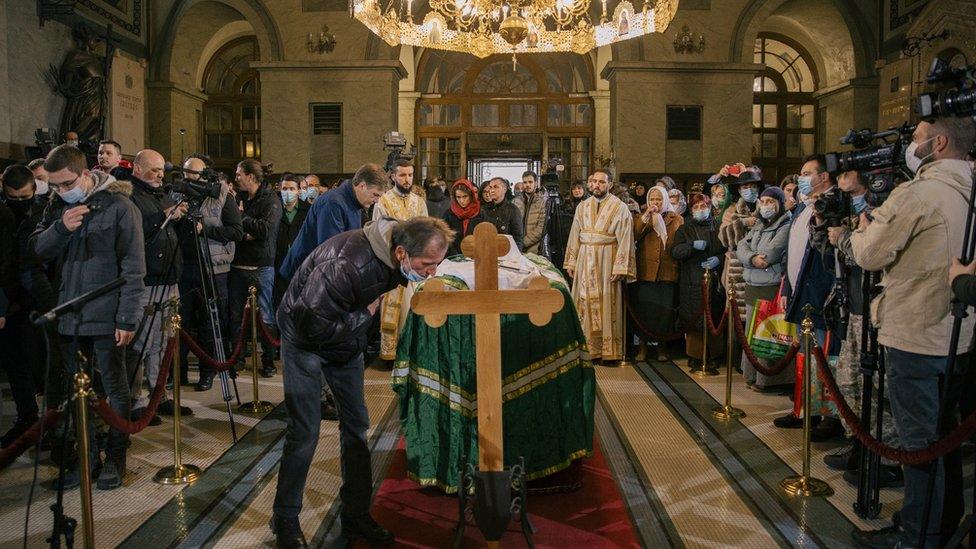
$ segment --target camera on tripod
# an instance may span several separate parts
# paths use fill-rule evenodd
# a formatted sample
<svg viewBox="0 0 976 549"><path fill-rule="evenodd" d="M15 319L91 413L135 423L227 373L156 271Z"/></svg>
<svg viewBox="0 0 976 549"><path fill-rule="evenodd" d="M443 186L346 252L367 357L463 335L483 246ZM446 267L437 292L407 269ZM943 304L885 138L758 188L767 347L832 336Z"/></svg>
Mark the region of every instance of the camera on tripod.
<svg viewBox="0 0 976 549"><path fill-rule="evenodd" d="M192 206L199 206L206 198L220 198L221 188L218 172L210 168L197 171L178 167L171 167L172 179L170 183L170 190L182 194ZM187 178L187 174L197 176L196 180Z"/></svg>
<svg viewBox="0 0 976 549"><path fill-rule="evenodd" d="M912 178L905 161L905 150L911 143L915 126L906 123L901 126L878 132L868 129L858 131L851 129L846 136L841 139L841 144L853 146L855 150L851 151L829 153L825 154L827 171L834 175L849 171L856 171L860 173L868 188L867 203L873 207L880 206L900 181Z"/></svg>
<svg viewBox="0 0 976 549"><path fill-rule="evenodd" d="M541 184L545 190L548 198L561 198L560 191L560 180L561 174L565 169L564 161L560 158L552 158L543 163L543 172L540 179Z"/></svg>
<svg viewBox="0 0 976 549"><path fill-rule="evenodd" d="M390 173L398 160L412 161L416 155L415 151L409 149L406 137L402 132L396 131L389 131L383 136L384 145L384 149L388 151L388 155L384 170Z"/></svg>
<svg viewBox="0 0 976 549"><path fill-rule="evenodd" d="M960 68L951 68L945 59L935 58L927 76L927 83L932 84L950 82L955 83L957 88L939 92L921 94L918 99L917 108L919 116L926 121L941 117L964 117L976 114L976 64Z"/></svg>

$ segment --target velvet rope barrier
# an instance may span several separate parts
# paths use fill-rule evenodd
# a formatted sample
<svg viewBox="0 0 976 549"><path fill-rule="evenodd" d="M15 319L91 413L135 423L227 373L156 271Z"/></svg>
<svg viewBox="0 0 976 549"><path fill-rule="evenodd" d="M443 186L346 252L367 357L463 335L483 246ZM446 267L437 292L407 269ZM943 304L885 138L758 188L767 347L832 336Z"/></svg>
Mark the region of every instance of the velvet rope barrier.
<svg viewBox="0 0 976 549"><path fill-rule="evenodd" d="M169 372L177 347L177 338L171 337L168 342L151 397L142 416L136 421L131 421L127 418L120 417L111 407L106 398L99 398L93 405L95 412L108 424L113 428L127 434L137 434L145 428L156 414L159 405L165 392L165 387Z"/></svg>
<svg viewBox="0 0 976 549"><path fill-rule="evenodd" d="M280 340L275 338L271 332L271 330L259 317L258 321L259 327L265 340L269 343L274 347L279 348L280 346Z"/></svg>
<svg viewBox="0 0 976 549"><path fill-rule="evenodd" d="M625 297L623 301L628 315L640 332L651 341L659 342L670 341L683 337L685 332L683 331L673 333L664 335L663 336L655 333L644 325L637 316L630 302L630 300Z"/></svg>
<svg viewBox="0 0 976 549"><path fill-rule="evenodd" d="M48 410L45 414L38 419L31 427L20 436L8 447L0 451L0 472L14 462L17 458L30 448L34 446L40 438L42 430L49 431L54 427L62 413L60 410Z"/></svg>
<svg viewBox="0 0 976 549"><path fill-rule="evenodd" d="M827 361L822 348L818 346L813 350L817 363L817 375L826 387L828 397L836 404L841 415L850 428L855 437L868 449L886 459L908 465L920 465L942 457L976 435L976 412L974 412L961 423L947 436L925 448L909 451L889 446L880 441L864 430L860 424L859 417L853 411L842 395L830 370L826 365Z"/></svg>
<svg viewBox="0 0 976 549"><path fill-rule="evenodd" d="M800 348L799 341L794 341L785 356L772 365L755 355L748 343L743 322L736 313L732 315L735 329L736 336L740 343L745 354L749 361L757 371L767 376L774 376L780 373L792 364ZM737 306L737 301L733 300L732 304Z"/></svg>
<svg viewBox="0 0 976 549"><path fill-rule="evenodd" d="M187 332L181 330L180 335L182 341L188 345L190 351L205 365L219 372L227 370L234 366L243 352L244 344L244 337L250 322L249 307L245 306L241 326L234 344L231 356L224 361L218 361L206 352L199 343L194 340Z"/></svg>
<svg viewBox="0 0 976 549"><path fill-rule="evenodd" d="M716 327L712 319L710 303L710 293L703 280L702 283L703 307L702 313L706 320L710 333L715 337L720 337L722 334L728 320L730 313L728 304L727 302L718 326Z"/></svg>

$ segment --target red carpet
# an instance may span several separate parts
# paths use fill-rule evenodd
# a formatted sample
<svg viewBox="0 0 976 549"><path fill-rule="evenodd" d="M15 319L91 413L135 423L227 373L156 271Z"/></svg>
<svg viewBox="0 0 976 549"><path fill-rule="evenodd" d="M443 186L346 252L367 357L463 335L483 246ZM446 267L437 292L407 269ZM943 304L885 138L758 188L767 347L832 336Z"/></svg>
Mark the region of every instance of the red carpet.
<svg viewBox="0 0 976 549"><path fill-rule="evenodd" d="M640 547L623 501L599 448L594 439L594 457L584 461L581 471L582 490L566 494L529 495L530 520L537 530L533 537L536 547ZM380 524L394 532L399 547L450 547L457 514L457 496L447 496L432 488L422 488L407 477L403 438L401 438L388 473L374 501L373 515ZM501 541L501 547L526 547L519 523L513 520ZM484 546L484 539L473 522L468 524L465 532L464 547Z"/></svg>

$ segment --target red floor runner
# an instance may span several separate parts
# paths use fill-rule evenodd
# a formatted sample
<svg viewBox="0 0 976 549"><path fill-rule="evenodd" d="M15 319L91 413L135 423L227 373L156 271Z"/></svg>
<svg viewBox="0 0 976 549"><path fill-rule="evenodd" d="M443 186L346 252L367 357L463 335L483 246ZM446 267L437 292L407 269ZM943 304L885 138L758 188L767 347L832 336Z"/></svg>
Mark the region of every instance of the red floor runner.
<svg viewBox="0 0 976 549"><path fill-rule="evenodd" d="M619 490L595 441L593 457L584 461L581 471L582 490L566 494L529 496L530 520L537 530L533 537L536 547L640 547ZM401 436L387 476L374 500L373 514L377 521L396 535L398 547L450 547L457 514L457 497L443 495L439 490L421 487L407 478L404 441ZM526 547L519 523L512 521L501 541L502 547ZM469 524L465 531L464 547L484 546L483 537L475 525Z"/></svg>

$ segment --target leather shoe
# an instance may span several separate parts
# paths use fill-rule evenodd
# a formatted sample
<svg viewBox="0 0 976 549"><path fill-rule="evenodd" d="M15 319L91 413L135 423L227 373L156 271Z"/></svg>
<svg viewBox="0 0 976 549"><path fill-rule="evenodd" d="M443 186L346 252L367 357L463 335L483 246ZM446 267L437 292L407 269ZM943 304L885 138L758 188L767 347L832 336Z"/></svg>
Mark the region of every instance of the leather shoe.
<svg viewBox="0 0 976 549"><path fill-rule="evenodd" d="M811 430L810 438L812 442L826 442L839 439L843 439L845 432L842 423L837 418L829 417L825 417L816 427Z"/></svg>
<svg viewBox="0 0 976 549"><path fill-rule="evenodd" d="M157 409L158 414L162 415L171 416L174 414L174 406L172 400L167 400L167 401L160 403ZM193 411L188 407L180 405L181 416L193 416Z"/></svg>
<svg viewBox="0 0 976 549"><path fill-rule="evenodd" d="M880 467L878 480L880 488L898 488L904 486L904 476L901 467L897 466L882 465ZM859 476L857 470L851 470L844 473L843 477L846 482L855 487L858 485Z"/></svg>
<svg viewBox="0 0 976 549"><path fill-rule="evenodd" d="M851 534L855 546L863 548L876 549L885 549L899 547L910 547L914 546L914 540L909 540L904 530L899 526L890 526L879 530L869 531L859 530L855 529ZM906 545L906 542L911 542Z"/></svg>
<svg viewBox="0 0 976 549"><path fill-rule="evenodd" d="M261 377L268 378L273 377L277 372L276 366L272 363L263 363L259 373Z"/></svg>
<svg viewBox="0 0 976 549"><path fill-rule="evenodd" d="M214 377L212 374L205 374L200 377L195 387L195 391L200 392L207 391L211 389L213 385L213 381Z"/></svg>
<svg viewBox="0 0 976 549"><path fill-rule="evenodd" d="M858 459L857 445L853 443L841 451L824 457L824 462L830 469L845 471L855 471L859 468Z"/></svg>
<svg viewBox="0 0 976 549"><path fill-rule="evenodd" d="M130 421L139 421L146 412L146 407L142 407L130 411ZM162 421L158 413L152 417L148 424L150 426L156 426L161 425Z"/></svg>
<svg viewBox="0 0 976 549"><path fill-rule="evenodd" d="M321 412L322 420L331 421L337 421L338 419L337 409L333 398L330 394L325 400L321 401Z"/></svg>
<svg viewBox="0 0 976 549"><path fill-rule="evenodd" d="M375 547L392 545L395 540L394 535L388 530L379 525L368 513L357 518L347 517L342 518L342 535L351 543L358 538L363 540L367 545Z"/></svg>
<svg viewBox="0 0 976 549"><path fill-rule="evenodd" d="M774 419L773 423L777 428L791 429L802 428L803 424L803 418L796 416L791 412L783 416ZM815 416L811 418L811 425L816 426L821 422L821 416Z"/></svg>
<svg viewBox="0 0 976 549"><path fill-rule="evenodd" d="M300 524L297 517L289 518L272 515L269 526L276 539L276 547L283 549L307 548L308 545L301 530Z"/></svg>

